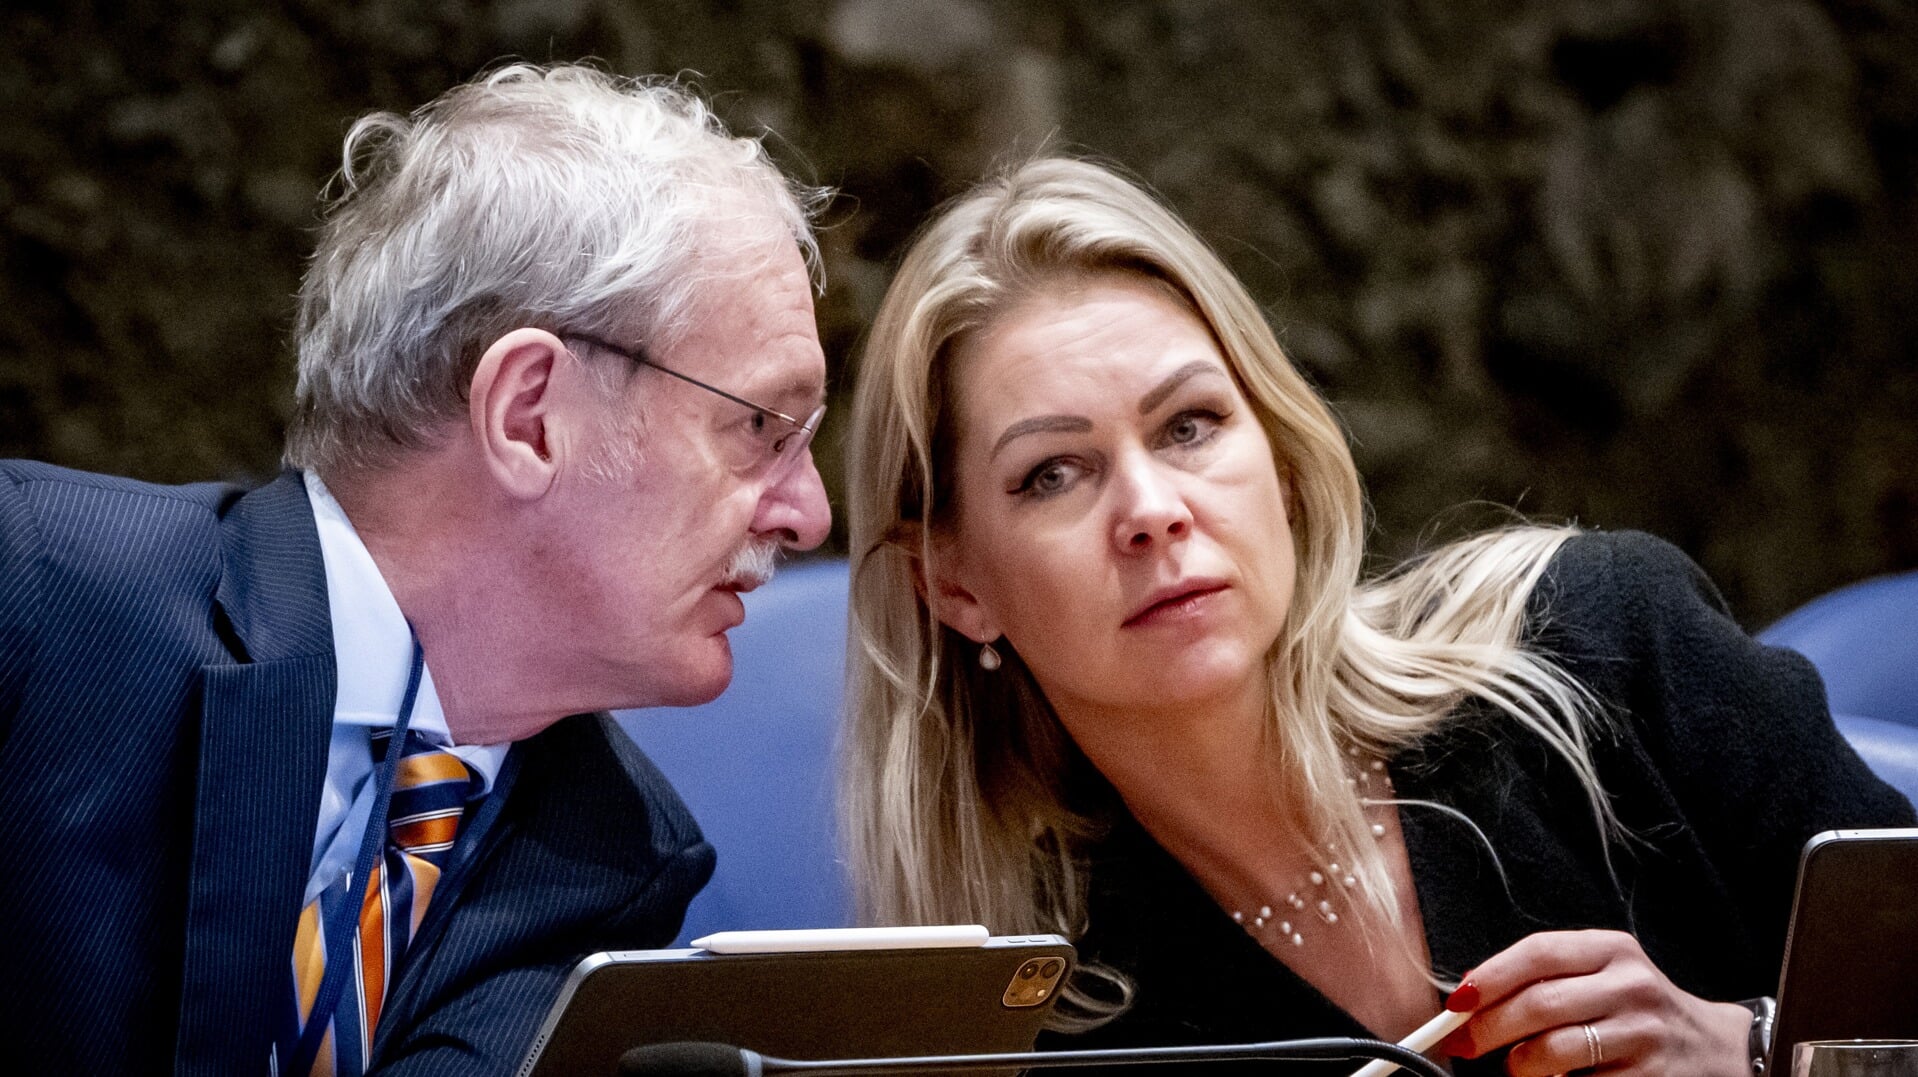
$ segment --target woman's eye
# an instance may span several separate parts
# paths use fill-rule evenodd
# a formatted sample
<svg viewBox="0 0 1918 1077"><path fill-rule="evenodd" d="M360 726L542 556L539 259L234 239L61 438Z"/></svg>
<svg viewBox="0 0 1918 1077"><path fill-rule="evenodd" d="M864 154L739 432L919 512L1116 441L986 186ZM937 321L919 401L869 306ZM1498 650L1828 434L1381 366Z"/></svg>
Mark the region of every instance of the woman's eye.
<svg viewBox="0 0 1918 1077"><path fill-rule="evenodd" d="M1202 410L1193 410L1180 413L1172 418L1164 429L1164 439L1169 444L1188 447L1199 445L1209 441L1218 431L1225 417L1214 412Z"/></svg>
<svg viewBox="0 0 1918 1077"><path fill-rule="evenodd" d="M1063 491L1073 482L1080 470L1079 466L1065 459L1051 459L1043 462L1028 472L1020 484L1012 493L1030 497L1043 498Z"/></svg>

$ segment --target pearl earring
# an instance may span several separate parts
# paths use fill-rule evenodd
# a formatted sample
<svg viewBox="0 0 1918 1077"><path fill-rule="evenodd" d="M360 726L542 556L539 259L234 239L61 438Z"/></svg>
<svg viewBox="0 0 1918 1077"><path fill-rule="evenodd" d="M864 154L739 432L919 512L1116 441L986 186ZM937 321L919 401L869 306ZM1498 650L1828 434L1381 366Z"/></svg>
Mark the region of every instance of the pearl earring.
<svg viewBox="0 0 1918 1077"><path fill-rule="evenodd" d="M981 645L978 660L980 667L989 672L996 671L1002 667L1002 658L989 641Z"/></svg>

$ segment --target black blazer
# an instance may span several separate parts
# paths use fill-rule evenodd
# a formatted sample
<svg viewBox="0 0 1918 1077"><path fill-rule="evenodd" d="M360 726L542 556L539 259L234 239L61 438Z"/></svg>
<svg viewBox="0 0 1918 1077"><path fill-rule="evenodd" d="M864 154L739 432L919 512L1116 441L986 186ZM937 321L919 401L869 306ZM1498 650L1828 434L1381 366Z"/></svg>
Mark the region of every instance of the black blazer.
<svg viewBox="0 0 1918 1077"><path fill-rule="evenodd" d="M1739 629L1702 573L1677 549L1642 533L1592 534L1575 537L1557 555L1528 606L1528 638L1595 693L1617 724L1594 748L1601 779L1633 840L1610 845L1612 876L1585 794L1561 759L1487 705L1467 704L1444 728L1390 766L1399 797L1436 801L1468 816L1497 852L1497 863L1468 826L1434 809L1405 806L1401 818L1429 949L1436 970L1454 978L1530 933L1550 929L1609 928L1634 932L1656 965L1680 987L1707 1000L1733 1001L1775 993L1798 856L1807 837L1828 828L1913 825L1912 805L1868 771L1833 726L1815 670L1795 653L1757 645ZM1136 1004L1119 1019L1086 1035L1045 1037L1051 1048L1245 1042L1296 1037L1370 1035L1360 1024L1258 946L1136 822L1122 817L1093 859L1088 933L1079 942L1083 956L1126 972L1136 984ZM1458 1072L1503 1072L1495 1059L1457 1065Z"/></svg>
<svg viewBox="0 0 1918 1077"><path fill-rule="evenodd" d="M0 1054L17 1073L263 1073L286 985L295 923L308 869L334 708L336 669L323 566L312 513L297 473L248 494L224 485L160 487L22 462L0 463ZM572 963L591 950L664 946L677 932L686 904L711 873L714 855L672 788L606 714L571 717L513 748L493 789L468 824L387 1000L372 1060L383 1073L468 1073L511 1070Z"/></svg>

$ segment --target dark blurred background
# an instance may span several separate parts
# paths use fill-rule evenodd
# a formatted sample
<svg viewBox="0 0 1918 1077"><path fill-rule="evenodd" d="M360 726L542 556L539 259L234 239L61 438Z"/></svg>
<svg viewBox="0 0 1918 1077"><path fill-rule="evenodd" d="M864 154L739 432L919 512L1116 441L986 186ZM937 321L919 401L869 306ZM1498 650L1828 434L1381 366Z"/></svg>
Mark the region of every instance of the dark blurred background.
<svg viewBox="0 0 1918 1077"><path fill-rule="evenodd" d="M1158 188L1230 261L1350 428L1373 502L1381 558L1498 518L1497 510L1662 533L1701 560L1751 626L1846 580L1918 564L1918 11L1908 0L1333 0L645 2L634 0L358 0L90 2L12 5L0 23L0 452L163 481L270 476L289 402L291 298L346 124L369 108L409 109L500 60L595 58L617 73L692 73L736 129L768 128L782 163L842 192L823 235L829 281L820 321L838 385L901 245L929 209L1004 158L1048 144L1115 158ZM821 465L836 490L844 402L822 439Z"/></svg>

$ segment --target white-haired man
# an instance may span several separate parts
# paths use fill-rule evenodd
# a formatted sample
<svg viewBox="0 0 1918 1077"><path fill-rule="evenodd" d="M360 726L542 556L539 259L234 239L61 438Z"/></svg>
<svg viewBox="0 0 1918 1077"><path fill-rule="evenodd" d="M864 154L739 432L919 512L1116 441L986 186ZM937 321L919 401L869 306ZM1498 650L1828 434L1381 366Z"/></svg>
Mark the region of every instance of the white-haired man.
<svg viewBox="0 0 1918 1077"><path fill-rule="evenodd" d="M495 1073L512 1067L572 962L591 950L665 945L714 856L670 787L601 711L711 699L732 674L726 635L780 548L810 549L826 536L829 508L808 445L823 411L824 365L812 314L810 193L787 182L753 141L729 137L697 99L669 85L618 80L588 69L512 67L450 92L411 117L368 116L347 137L343 182L300 293L298 398L283 477L250 493L218 485L164 488L22 462L0 465L0 1045L19 1073Z"/></svg>

